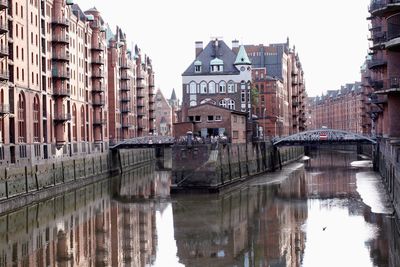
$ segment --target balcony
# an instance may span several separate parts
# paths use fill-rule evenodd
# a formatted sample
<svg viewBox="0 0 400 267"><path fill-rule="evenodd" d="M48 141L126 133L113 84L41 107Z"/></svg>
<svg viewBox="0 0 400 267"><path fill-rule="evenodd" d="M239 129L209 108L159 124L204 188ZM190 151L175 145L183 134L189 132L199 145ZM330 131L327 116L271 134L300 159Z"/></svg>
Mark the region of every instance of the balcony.
<svg viewBox="0 0 400 267"><path fill-rule="evenodd" d="M131 89L131 87L129 85L125 84L121 84L120 86L120 90L123 91L130 91Z"/></svg>
<svg viewBox="0 0 400 267"><path fill-rule="evenodd" d="M395 50L400 51L400 14L396 14L387 18L387 31L388 33L386 47L390 50Z"/></svg>
<svg viewBox="0 0 400 267"><path fill-rule="evenodd" d="M370 5L368 9L372 16L382 16L382 15L400 10L400 0L372 0Z"/></svg>
<svg viewBox="0 0 400 267"><path fill-rule="evenodd" d="M64 17L59 17L57 18L53 18L51 22L54 25L65 27L69 27L69 19L68 19Z"/></svg>
<svg viewBox="0 0 400 267"><path fill-rule="evenodd" d="M57 123L63 123L67 121L71 120L71 114L69 113L65 113L63 114L54 114L54 121Z"/></svg>
<svg viewBox="0 0 400 267"><path fill-rule="evenodd" d="M1 11L8 8L8 0L0 0L0 11Z"/></svg>
<svg viewBox="0 0 400 267"><path fill-rule="evenodd" d="M10 72L6 71L2 70L4 71L0 71L0 81L7 81L9 78L9 73Z"/></svg>
<svg viewBox="0 0 400 267"><path fill-rule="evenodd" d="M143 112L138 112L137 115L139 117L144 117L145 115L145 113Z"/></svg>
<svg viewBox="0 0 400 267"><path fill-rule="evenodd" d="M70 59L69 52L62 52L56 53L58 52L53 52L52 57L53 60L56 61L69 61Z"/></svg>
<svg viewBox="0 0 400 267"><path fill-rule="evenodd" d="M53 69L52 72L52 76L53 78L64 79L69 79L70 77L70 72L66 70L61 70Z"/></svg>
<svg viewBox="0 0 400 267"><path fill-rule="evenodd" d="M104 51L104 45L101 43L95 43L94 45L93 43L91 49L95 51Z"/></svg>
<svg viewBox="0 0 400 267"><path fill-rule="evenodd" d="M141 81L137 81L137 88L144 88L145 86L145 82Z"/></svg>
<svg viewBox="0 0 400 267"><path fill-rule="evenodd" d="M55 87L53 90L53 96L58 97L70 97L71 95L71 90L69 88L63 87Z"/></svg>
<svg viewBox="0 0 400 267"><path fill-rule="evenodd" d="M292 101L292 107L298 107L299 106L299 102L297 101Z"/></svg>
<svg viewBox="0 0 400 267"><path fill-rule="evenodd" d="M137 98L144 98L145 96L146 95L142 92L138 91L137 94Z"/></svg>
<svg viewBox="0 0 400 267"><path fill-rule="evenodd" d="M104 59L102 58L92 58L91 64L102 65L106 64L105 63Z"/></svg>
<svg viewBox="0 0 400 267"><path fill-rule="evenodd" d="M92 76L90 77L95 78L104 78L104 72L102 71L97 70L99 71L92 71Z"/></svg>
<svg viewBox="0 0 400 267"><path fill-rule="evenodd" d="M127 63L121 63L120 68L123 69L129 69L130 68Z"/></svg>
<svg viewBox="0 0 400 267"><path fill-rule="evenodd" d="M102 98L99 99L95 98L92 100L92 105L95 106L104 106L105 104L105 100Z"/></svg>
<svg viewBox="0 0 400 267"><path fill-rule="evenodd" d="M126 106L122 106L120 110L122 114L123 113L127 113L131 112L131 107Z"/></svg>
<svg viewBox="0 0 400 267"><path fill-rule="evenodd" d="M0 34L3 34L8 32L8 23L6 22L1 22L0 25Z"/></svg>
<svg viewBox="0 0 400 267"><path fill-rule="evenodd" d="M384 81L382 80L376 80L368 79L368 81L371 87L372 87L376 90L378 90L382 89L384 85Z"/></svg>
<svg viewBox="0 0 400 267"><path fill-rule="evenodd" d="M4 46L0 47L0 57L5 57L9 55L9 51L8 47Z"/></svg>
<svg viewBox="0 0 400 267"><path fill-rule="evenodd" d="M56 43L69 44L69 36L67 34L63 34L59 33L61 34L53 34L52 37L52 42Z"/></svg>
<svg viewBox="0 0 400 267"><path fill-rule="evenodd" d="M92 92L95 93L101 93L105 91L105 86L93 86L92 88Z"/></svg>
<svg viewBox="0 0 400 267"><path fill-rule="evenodd" d="M130 76L126 73L122 73L124 74L121 74L120 79L123 80L130 80Z"/></svg>
<svg viewBox="0 0 400 267"><path fill-rule="evenodd" d="M2 115L9 114L10 112L10 108L9 104L6 104L0 103L0 116Z"/></svg>
<svg viewBox="0 0 400 267"><path fill-rule="evenodd" d="M94 118L93 121L93 125L97 125L98 126L103 125L107 123L107 120L105 119Z"/></svg>
<svg viewBox="0 0 400 267"><path fill-rule="evenodd" d="M372 32L371 37L369 37L369 40L372 41L372 46L369 48L372 50L379 50L383 49L384 46L386 41L387 41L387 33L385 32Z"/></svg>
<svg viewBox="0 0 400 267"><path fill-rule="evenodd" d="M382 59L372 59L367 62L367 65L368 69L376 69L381 67L386 66L387 62L386 60Z"/></svg>
<svg viewBox="0 0 400 267"><path fill-rule="evenodd" d="M144 101L142 100L138 100L137 103L137 107L141 108L145 106L144 103Z"/></svg>
<svg viewBox="0 0 400 267"><path fill-rule="evenodd" d="M121 96L120 100L122 101L120 102L130 102L131 101L131 97L129 96Z"/></svg>
<svg viewBox="0 0 400 267"><path fill-rule="evenodd" d="M122 123L121 127L124 128L130 128L134 125L133 124L132 122L122 122Z"/></svg>

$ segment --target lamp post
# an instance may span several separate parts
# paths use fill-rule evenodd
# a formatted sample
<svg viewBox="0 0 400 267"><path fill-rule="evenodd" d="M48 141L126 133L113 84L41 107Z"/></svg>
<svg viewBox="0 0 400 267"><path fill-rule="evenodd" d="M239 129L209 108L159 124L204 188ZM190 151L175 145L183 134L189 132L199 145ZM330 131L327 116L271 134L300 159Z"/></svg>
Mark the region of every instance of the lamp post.
<svg viewBox="0 0 400 267"><path fill-rule="evenodd" d="M263 121L262 119L263 123L263 141L265 142L266 127L265 126L265 117L266 109L264 106L263 113Z"/></svg>

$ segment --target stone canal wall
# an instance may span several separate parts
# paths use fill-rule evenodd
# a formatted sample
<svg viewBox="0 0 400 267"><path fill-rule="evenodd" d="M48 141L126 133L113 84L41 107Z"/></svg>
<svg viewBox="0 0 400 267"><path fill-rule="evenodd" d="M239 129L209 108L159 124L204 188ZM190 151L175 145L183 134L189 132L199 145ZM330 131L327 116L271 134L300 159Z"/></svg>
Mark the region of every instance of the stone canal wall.
<svg viewBox="0 0 400 267"><path fill-rule="evenodd" d="M189 147L184 145L179 145L173 146L172 151L173 158L172 163L173 177L171 190L174 191L196 190L217 191L226 186L246 179L254 175L273 170L284 164L300 158L304 153L303 147L287 147L275 149L270 145L265 143L261 143L233 144L220 145L216 148L211 145L202 144Z"/></svg>
<svg viewBox="0 0 400 267"><path fill-rule="evenodd" d="M397 214L397 218L400 218L400 144L391 143L390 139L381 139L379 143L379 163L379 171L386 185L387 189L392 201Z"/></svg>
<svg viewBox="0 0 400 267"><path fill-rule="evenodd" d="M19 202L27 202L46 197L51 194L50 189L58 188L57 193L75 188L94 181L98 179L102 179L114 174L134 168L154 160L155 156L154 149L148 148L140 149L126 149L111 151L105 154L88 155L55 161L49 161L45 163L32 165L0 167L0 203L12 200L18 196ZM2 208L8 206L2 204Z"/></svg>

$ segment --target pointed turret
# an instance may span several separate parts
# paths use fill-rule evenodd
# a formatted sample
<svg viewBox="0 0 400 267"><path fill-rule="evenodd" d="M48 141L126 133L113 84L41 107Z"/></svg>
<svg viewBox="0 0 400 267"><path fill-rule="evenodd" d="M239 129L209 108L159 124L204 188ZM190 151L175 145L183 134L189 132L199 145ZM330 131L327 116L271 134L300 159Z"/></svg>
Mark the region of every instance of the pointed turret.
<svg viewBox="0 0 400 267"><path fill-rule="evenodd" d="M176 95L174 88L173 88L170 100L177 100Z"/></svg>
<svg viewBox="0 0 400 267"><path fill-rule="evenodd" d="M237 65L251 65L251 61L250 61L248 56L243 45L241 45L238 52L236 59L234 64Z"/></svg>

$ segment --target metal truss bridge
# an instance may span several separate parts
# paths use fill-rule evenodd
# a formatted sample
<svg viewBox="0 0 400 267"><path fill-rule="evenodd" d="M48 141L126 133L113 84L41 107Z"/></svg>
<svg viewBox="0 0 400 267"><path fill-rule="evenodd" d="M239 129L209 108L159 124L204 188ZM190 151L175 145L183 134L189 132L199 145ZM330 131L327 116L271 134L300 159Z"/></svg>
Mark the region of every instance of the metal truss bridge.
<svg viewBox="0 0 400 267"><path fill-rule="evenodd" d="M274 138L272 141L273 145L277 147L282 146L305 146L310 145L310 146L330 144L356 145L359 144L376 144L376 140L375 138L354 133L340 130L330 129L324 129L311 130L302 132L285 137L279 138Z"/></svg>

